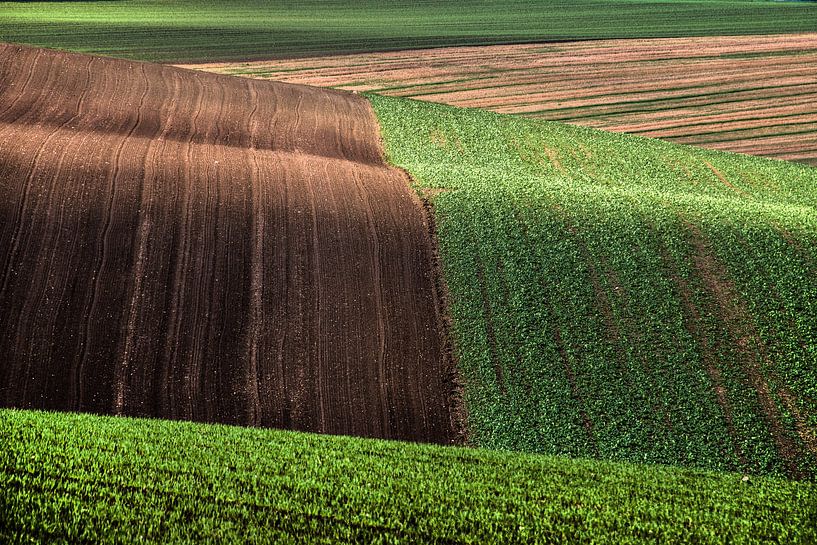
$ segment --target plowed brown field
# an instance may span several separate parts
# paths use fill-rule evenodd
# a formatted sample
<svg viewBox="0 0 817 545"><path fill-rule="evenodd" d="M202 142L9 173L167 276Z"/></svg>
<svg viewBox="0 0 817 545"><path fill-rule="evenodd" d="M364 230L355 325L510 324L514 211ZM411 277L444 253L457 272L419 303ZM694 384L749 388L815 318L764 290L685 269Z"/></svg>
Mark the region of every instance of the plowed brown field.
<svg viewBox="0 0 817 545"><path fill-rule="evenodd" d="M469 107L475 107L672 140L676 142L817 164L817 34L796 35L587 41L570 43L450 48L260 62L191 65L199 69L320 86L367 91Z"/></svg>
<svg viewBox="0 0 817 545"><path fill-rule="evenodd" d="M0 44L0 388L0 406L85 411L279 427L322 432L441 442L454 440L446 351L432 268L432 245L425 216L402 173L383 164L377 124L367 101L347 93L207 74L169 67Z"/></svg>

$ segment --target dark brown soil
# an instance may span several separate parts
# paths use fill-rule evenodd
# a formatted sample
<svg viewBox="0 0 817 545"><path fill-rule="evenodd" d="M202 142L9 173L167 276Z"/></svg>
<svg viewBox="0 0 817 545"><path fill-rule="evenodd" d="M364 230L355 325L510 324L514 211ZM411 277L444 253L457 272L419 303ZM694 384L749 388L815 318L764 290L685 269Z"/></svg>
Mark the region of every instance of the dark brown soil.
<svg viewBox="0 0 817 545"><path fill-rule="evenodd" d="M0 355L0 406L64 410L196 420L446 443L455 439L444 343L432 269L432 245L421 207L400 172L384 164L376 121L367 101L351 94L301 86L226 77L169 67L0 44Z"/></svg>

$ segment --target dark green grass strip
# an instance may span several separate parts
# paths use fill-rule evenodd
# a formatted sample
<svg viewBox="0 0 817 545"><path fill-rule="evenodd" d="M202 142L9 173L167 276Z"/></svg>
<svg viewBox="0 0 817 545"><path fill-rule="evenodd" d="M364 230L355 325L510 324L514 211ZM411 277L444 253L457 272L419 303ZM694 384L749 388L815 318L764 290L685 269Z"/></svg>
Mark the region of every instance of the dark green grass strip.
<svg viewBox="0 0 817 545"><path fill-rule="evenodd" d="M802 111L788 114L782 114L776 113L772 115L751 115L754 114L760 114L765 110L780 108L780 105L772 105L765 107L758 107L746 109L741 111L737 110L727 113L732 113L739 114L745 112L751 112L747 117L736 117L723 123L728 123L758 121L762 121L766 122L760 127L755 127L752 129L733 129L726 131L716 131L697 133L698 132L680 134L676 136L680 137L713 134L720 132L732 132L746 130L762 130L769 127L784 126L792 124L788 119L795 117L800 117L810 114ZM713 126L713 122L686 122L686 121L706 117L702 116L689 116L679 120L678 124L669 124L659 129L646 129L642 131L631 131L630 134L640 134L648 132L661 130L672 131L697 127ZM798 124L808 124L806 123L795 123Z"/></svg>
<svg viewBox="0 0 817 545"><path fill-rule="evenodd" d="M449 288L455 340L464 381L471 436L475 444L486 447L669 464L811 479L817 470L817 449L812 439L817 408L817 330L805 324L817 324L817 278L803 256L817 240L817 170L805 166L666 143L662 141L480 111L372 95L390 158L414 176L417 188L448 189L433 196L443 268ZM475 273L480 263L485 275L481 286ZM490 320L483 311L486 298L491 309Z"/></svg>
<svg viewBox="0 0 817 545"><path fill-rule="evenodd" d="M688 141L697 145L741 141L749 141L756 142L771 138L802 135L807 138L815 134L816 122L784 125L770 125L766 127L705 132L692 135L685 135L673 136L673 139L680 143L684 143ZM774 131L774 127L787 127L788 131L780 128Z"/></svg>
<svg viewBox="0 0 817 545"><path fill-rule="evenodd" d="M651 108L645 108L604 111L607 105L599 104L576 108L577 112L592 108L600 109L600 112L583 114L574 116L570 115L566 116L557 115L549 118L543 114L538 114L535 118L553 121L570 122L576 120L605 117L615 120L619 116L626 117L633 114L639 114L651 112L661 112L666 115L654 121L678 120L682 121L703 119L714 114L712 113L704 113L679 117L673 110L673 105L668 106L660 103ZM762 100L756 97L740 97L736 99L718 100L701 104L688 104L689 107L699 106L703 108L717 106L730 105L716 112L714 115L730 113L759 112L771 109L780 108L780 104L776 103L761 107L731 106L745 102ZM786 94L775 94L775 98L786 100L786 105L795 105L810 104L814 101L815 90ZM681 108L686 106L683 98L677 106ZM792 115L804 115L802 113ZM525 104L520 102L520 106Z"/></svg>
<svg viewBox="0 0 817 545"><path fill-rule="evenodd" d="M239 60L319 55L330 53L373 51L426 47L603 38L660 37L780 33L813 31L817 22L817 5L806 3L744 2L732 1L626 0L613 3L599 0L552 1L538 0L514 0L502 2L483 0L426 1L332 0L299 0L292 2L268 2L260 0L240 0L231 2L131 0L82 2L0 2L0 40L139 59L165 61Z"/></svg>
<svg viewBox="0 0 817 545"><path fill-rule="evenodd" d="M734 95L761 91L774 93L775 96L786 97L794 97L813 92L813 90L782 95L775 90L791 88L798 90L803 86L798 84L786 84L754 87L706 93L697 93L652 99L628 100L583 106L558 108L525 112L525 116L548 115L563 111L577 111L598 108L627 107L633 105L648 105L655 104L656 108L646 108L619 110L612 109L601 114L595 114L552 119L554 121L572 120L587 117L596 117L600 115L614 115L626 113L635 113L668 109L668 107L673 106L683 107L692 105L684 102L697 99L705 99L704 105L725 104L735 102L739 102L747 99L739 97L735 100ZM655 91L642 91L634 93L624 92L617 94L625 96L641 93L647 93ZM727 97L727 100L712 100L711 97ZM601 98L609 95L599 95L587 98ZM697 89L697 85L688 89ZM668 89L665 91L672 91L677 89ZM760 97L751 97L755 99Z"/></svg>
<svg viewBox="0 0 817 545"><path fill-rule="evenodd" d="M525 543L615 544L668 543L805 544L817 539L814 522L817 488L810 484L680 469L488 451L176 422L0 410L0 541L11 543Z"/></svg>

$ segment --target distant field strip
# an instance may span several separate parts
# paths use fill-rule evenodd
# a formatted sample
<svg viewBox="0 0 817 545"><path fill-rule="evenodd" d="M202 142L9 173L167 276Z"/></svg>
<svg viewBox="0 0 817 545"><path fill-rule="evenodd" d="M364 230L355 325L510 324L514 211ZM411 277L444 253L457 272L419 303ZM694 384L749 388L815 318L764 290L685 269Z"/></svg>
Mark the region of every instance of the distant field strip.
<svg viewBox="0 0 817 545"><path fill-rule="evenodd" d="M509 113L667 139L675 142L817 164L817 33L800 35L619 40L549 44L449 48L252 63L199 65L193 67L223 73L377 93Z"/></svg>
<svg viewBox="0 0 817 545"><path fill-rule="evenodd" d="M82 2L0 2L0 41L14 42L145 60L181 62L262 59L415 48L516 43L559 40L693 36L809 32L817 28L817 6L810 3L718 0L570 0L450 0L443 2L432 0L294 0L290 2L272 2L265 0L234 0L226 3L203 0L115 0Z"/></svg>

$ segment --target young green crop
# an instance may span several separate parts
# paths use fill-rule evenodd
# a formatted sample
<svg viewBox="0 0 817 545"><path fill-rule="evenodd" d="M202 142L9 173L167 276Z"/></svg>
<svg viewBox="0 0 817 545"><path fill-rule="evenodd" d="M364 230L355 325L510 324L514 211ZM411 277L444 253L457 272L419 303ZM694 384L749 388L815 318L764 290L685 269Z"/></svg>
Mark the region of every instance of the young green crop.
<svg viewBox="0 0 817 545"><path fill-rule="evenodd" d="M457 354L464 383L471 441L485 447L811 478L817 463L817 169L779 161L715 152L632 136L406 100L371 96L391 160L414 175L418 192L431 187L445 278L448 284Z"/></svg>
<svg viewBox="0 0 817 545"><path fill-rule="evenodd" d="M812 484L679 469L425 445L178 422L0 410L0 541L6 543L485 543L585 543L621 545L647 543L805 544L817 539L814 506L817 502L817 488Z"/></svg>
<svg viewBox="0 0 817 545"><path fill-rule="evenodd" d="M138 59L174 62L263 59L362 51L378 51L426 47L600 38L754 34L814 31L817 20L817 7L803 3L739 2L724 0L628 0L612 2L593 0L554 1L536 0L515 0L499 2L481 0L427 1L333 0L298 0L291 2L271 2L260 0L209 2L202 0L129 0L125 2L109 0L105 1L37 2L0 2L0 41L15 42Z"/></svg>

